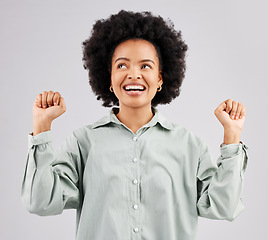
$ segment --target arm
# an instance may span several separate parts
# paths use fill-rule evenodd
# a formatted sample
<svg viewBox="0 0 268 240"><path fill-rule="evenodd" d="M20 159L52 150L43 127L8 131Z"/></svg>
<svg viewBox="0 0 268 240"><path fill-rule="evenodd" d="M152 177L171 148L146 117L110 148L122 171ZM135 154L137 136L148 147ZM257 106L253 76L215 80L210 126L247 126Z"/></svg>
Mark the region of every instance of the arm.
<svg viewBox="0 0 268 240"><path fill-rule="evenodd" d="M243 183L243 176L247 163L247 146L240 142L240 135L245 119L245 106L229 99L222 103L221 103L214 113L224 127L224 143L221 147L221 155L217 161L217 165L213 163L212 159L209 153L206 145L202 144L201 143L199 165L197 176L197 180L198 196L197 207L199 215L203 217L215 219L226 219L231 221L237 217L244 207L243 206L241 199Z"/></svg>
<svg viewBox="0 0 268 240"><path fill-rule="evenodd" d="M29 146L24 176L22 184L22 200L29 212L41 215L52 215L61 213L66 208L76 208L79 203L78 176L79 175L80 163L79 144L74 134L68 138L58 151L54 151L52 145L50 127L53 120L65 112L65 104L63 98L59 95L61 94L50 91L49 93L45 92L43 94L39 94L33 105L34 127L33 135L29 135Z"/></svg>
<svg viewBox="0 0 268 240"><path fill-rule="evenodd" d="M46 131L35 136L29 135L29 146L25 170L23 179L21 192L22 200L27 210L31 213L44 216L45 215L54 215L62 213L63 209L76 208L79 206L79 200L80 196L79 191L79 173L81 169L79 149L79 144L74 134L68 137L63 145L55 152L52 146L51 135L51 131Z"/></svg>
<svg viewBox="0 0 268 240"><path fill-rule="evenodd" d="M223 219L231 221L237 217L244 208L242 201L243 176L247 163L247 146L242 143L231 144L220 147L221 153L216 165L208 151L208 147L204 144L201 145L200 150L199 169L198 167L197 180L198 196L197 207L199 216L214 219Z"/></svg>

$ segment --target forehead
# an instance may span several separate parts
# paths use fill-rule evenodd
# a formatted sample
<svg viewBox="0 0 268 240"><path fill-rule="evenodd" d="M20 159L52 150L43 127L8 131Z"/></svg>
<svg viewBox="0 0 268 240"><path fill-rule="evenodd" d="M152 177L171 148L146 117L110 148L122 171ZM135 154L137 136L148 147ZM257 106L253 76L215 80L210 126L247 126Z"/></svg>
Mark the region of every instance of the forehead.
<svg viewBox="0 0 268 240"><path fill-rule="evenodd" d="M119 57L138 58L145 58L143 59L149 58L158 59L157 51L156 50L153 44L145 40L141 39L131 39L123 42L116 47L113 55L113 59L117 59L115 58Z"/></svg>

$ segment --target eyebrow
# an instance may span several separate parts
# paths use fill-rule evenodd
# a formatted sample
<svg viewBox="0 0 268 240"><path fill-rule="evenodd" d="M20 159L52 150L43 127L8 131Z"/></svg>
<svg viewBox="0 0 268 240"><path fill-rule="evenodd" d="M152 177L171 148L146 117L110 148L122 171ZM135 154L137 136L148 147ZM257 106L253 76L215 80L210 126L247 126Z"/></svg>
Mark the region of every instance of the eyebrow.
<svg viewBox="0 0 268 240"><path fill-rule="evenodd" d="M116 59L114 63L115 63L120 60L123 60L130 61L130 59L124 57L120 57ZM153 62L151 63L155 64L154 61L153 61L150 59L144 59L138 62Z"/></svg>

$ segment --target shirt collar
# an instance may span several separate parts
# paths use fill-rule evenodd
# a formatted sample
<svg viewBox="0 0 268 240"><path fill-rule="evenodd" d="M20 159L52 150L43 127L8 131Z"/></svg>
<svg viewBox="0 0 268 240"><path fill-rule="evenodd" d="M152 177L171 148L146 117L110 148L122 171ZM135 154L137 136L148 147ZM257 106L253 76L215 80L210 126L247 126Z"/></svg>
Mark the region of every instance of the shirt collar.
<svg viewBox="0 0 268 240"><path fill-rule="evenodd" d="M152 119L146 124L142 127L151 127L157 124L158 123L164 128L168 130L172 130L174 129L173 124L164 117L159 111L159 110L154 107L152 107L152 111L154 112L154 115ZM96 122L92 124L92 128L95 128L106 125L112 122L116 124L123 125L116 116L117 112L118 114L119 108L117 107L113 107L106 116L105 116Z"/></svg>

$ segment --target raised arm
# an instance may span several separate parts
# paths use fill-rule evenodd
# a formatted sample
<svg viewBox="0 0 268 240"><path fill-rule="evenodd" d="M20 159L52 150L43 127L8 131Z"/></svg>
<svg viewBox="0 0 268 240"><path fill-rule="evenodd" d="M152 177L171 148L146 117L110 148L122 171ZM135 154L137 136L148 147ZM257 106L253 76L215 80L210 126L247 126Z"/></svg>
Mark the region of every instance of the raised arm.
<svg viewBox="0 0 268 240"><path fill-rule="evenodd" d="M224 128L224 143L221 147L221 154L216 164L214 163L206 145L202 144L200 147L200 153L199 166L197 174L197 182L198 196L197 207L199 216L214 219L223 219L231 221L237 217L244 208L242 201L243 175L247 164L247 146L240 141L240 135L245 119L245 107L240 103L228 99L219 105L219 106L214 113L223 126Z"/></svg>
<svg viewBox="0 0 268 240"><path fill-rule="evenodd" d="M64 100L60 94L51 91L39 94L34 102L33 109L33 115L34 129L33 134L29 134L28 149L27 159L25 169L22 185L22 189L21 193L23 202L29 212L41 215L51 215L60 214L64 209L71 208L77 208L79 204L79 174L81 167L79 143L74 133L70 135L57 151L53 149L50 129L52 121L66 111Z"/></svg>

